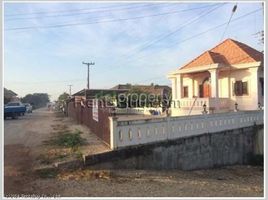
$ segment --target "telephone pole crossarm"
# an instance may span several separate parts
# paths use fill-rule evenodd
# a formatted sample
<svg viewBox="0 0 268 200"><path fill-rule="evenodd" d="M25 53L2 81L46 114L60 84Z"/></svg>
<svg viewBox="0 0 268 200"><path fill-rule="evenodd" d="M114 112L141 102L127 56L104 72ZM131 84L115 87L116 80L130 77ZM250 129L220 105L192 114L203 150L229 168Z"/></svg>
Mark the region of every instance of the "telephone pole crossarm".
<svg viewBox="0 0 268 200"><path fill-rule="evenodd" d="M90 83L89 78L90 67L91 65L95 65L95 63L93 62L88 63L84 62L82 62L82 64L87 65L88 69L87 78L87 89L91 88L89 87Z"/></svg>

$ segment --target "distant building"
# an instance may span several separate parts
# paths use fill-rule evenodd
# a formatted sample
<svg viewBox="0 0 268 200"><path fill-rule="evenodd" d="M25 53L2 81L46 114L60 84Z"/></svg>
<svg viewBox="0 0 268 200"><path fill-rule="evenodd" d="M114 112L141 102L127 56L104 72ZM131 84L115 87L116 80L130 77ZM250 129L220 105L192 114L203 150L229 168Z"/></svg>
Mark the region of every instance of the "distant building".
<svg viewBox="0 0 268 200"><path fill-rule="evenodd" d="M121 84L117 85L110 89L124 90L128 90L128 92L133 92L137 91L145 94L149 96L150 95L152 95L159 99L160 102L158 102L153 106L160 107L164 107L162 108L169 107L169 102L171 95L171 89L169 86L163 85L153 85L155 84L147 85L140 85L124 84Z"/></svg>
<svg viewBox="0 0 268 200"><path fill-rule="evenodd" d="M126 90L137 89L141 91L142 92L152 94L158 95L164 97L164 96L168 97L169 96L171 92L171 88L169 86L163 85L153 85L155 84L147 85L140 85L124 84L121 84L117 85L110 89L122 89Z"/></svg>
<svg viewBox="0 0 268 200"><path fill-rule="evenodd" d="M226 112L236 109L243 110L256 110L259 106L263 106L264 100L264 80L263 53L260 52L245 44L231 39L227 39L213 48L205 52L185 65L168 74L168 78L172 81L172 97L174 101L172 108L173 115L177 115L200 114L205 108L209 113Z"/></svg>
<svg viewBox="0 0 268 200"><path fill-rule="evenodd" d="M125 93L129 90L127 89L84 89L82 90L77 92L73 94L72 93L72 98L77 97L86 97L86 99L94 99L94 98L108 95L113 96L113 95L117 95L123 93Z"/></svg>
<svg viewBox="0 0 268 200"><path fill-rule="evenodd" d="M132 92L136 92L143 93L147 95L153 95L161 99L161 104L157 106L165 107L168 106L168 99L170 95L171 91L171 88L167 86L161 85L138 85L124 84L120 84L115 86L110 89L84 89L80 91L73 94L71 99L68 101L75 101L76 103L81 102L81 99L88 99L101 98L106 96L113 97L113 101L114 105L118 105L117 102L119 94L120 95L126 95ZM167 99L167 101L163 101L163 99Z"/></svg>
<svg viewBox="0 0 268 200"><path fill-rule="evenodd" d="M11 101L18 101L19 99L17 96L17 94L11 90L6 89L5 87L4 90L4 104L5 104Z"/></svg>

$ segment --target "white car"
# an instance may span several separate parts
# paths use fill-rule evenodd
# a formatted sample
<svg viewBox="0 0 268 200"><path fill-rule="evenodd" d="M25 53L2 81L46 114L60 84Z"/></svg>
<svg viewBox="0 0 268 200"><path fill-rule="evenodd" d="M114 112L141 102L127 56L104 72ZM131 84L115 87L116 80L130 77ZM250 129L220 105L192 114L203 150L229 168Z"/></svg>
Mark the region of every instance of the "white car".
<svg viewBox="0 0 268 200"><path fill-rule="evenodd" d="M27 103L24 103L24 104L26 108L26 113L32 113L32 108L31 104Z"/></svg>

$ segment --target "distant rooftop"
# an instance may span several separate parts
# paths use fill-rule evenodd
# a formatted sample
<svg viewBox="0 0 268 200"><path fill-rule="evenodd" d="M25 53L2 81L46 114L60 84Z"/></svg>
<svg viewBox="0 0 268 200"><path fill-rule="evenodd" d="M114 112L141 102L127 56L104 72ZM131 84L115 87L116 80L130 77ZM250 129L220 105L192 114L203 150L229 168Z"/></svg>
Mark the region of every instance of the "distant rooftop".
<svg viewBox="0 0 268 200"><path fill-rule="evenodd" d="M17 94L11 90L9 90L5 88L4 89L4 96L6 97L10 97L17 96Z"/></svg>

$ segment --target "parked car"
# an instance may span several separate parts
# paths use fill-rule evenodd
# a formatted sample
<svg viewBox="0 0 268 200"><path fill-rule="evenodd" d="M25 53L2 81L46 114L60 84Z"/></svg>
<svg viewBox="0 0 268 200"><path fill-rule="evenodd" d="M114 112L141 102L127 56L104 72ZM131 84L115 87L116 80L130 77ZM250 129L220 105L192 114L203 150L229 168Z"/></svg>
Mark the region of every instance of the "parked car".
<svg viewBox="0 0 268 200"><path fill-rule="evenodd" d="M32 113L32 105L29 103L24 103L24 104L26 108L26 112L28 113Z"/></svg>
<svg viewBox="0 0 268 200"><path fill-rule="evenodd" d="M19 115L24 115L26 111L26 106L24 105L20 102L11 102L7 104L4 107L4 118L6 119L8 117L12 117L12 119L17 119Z"/></svg>

